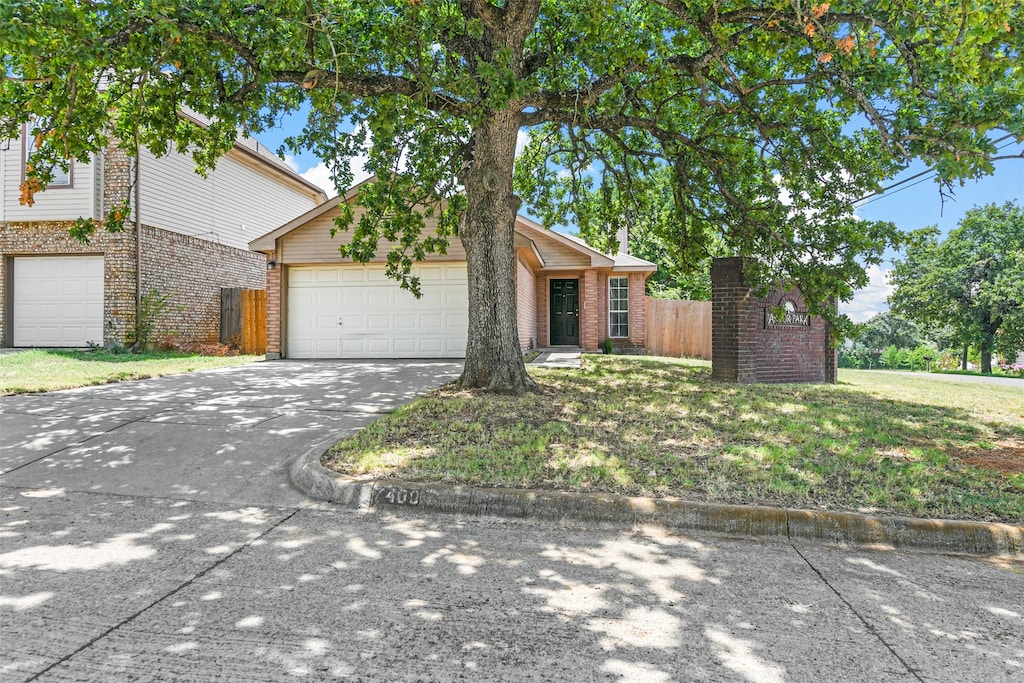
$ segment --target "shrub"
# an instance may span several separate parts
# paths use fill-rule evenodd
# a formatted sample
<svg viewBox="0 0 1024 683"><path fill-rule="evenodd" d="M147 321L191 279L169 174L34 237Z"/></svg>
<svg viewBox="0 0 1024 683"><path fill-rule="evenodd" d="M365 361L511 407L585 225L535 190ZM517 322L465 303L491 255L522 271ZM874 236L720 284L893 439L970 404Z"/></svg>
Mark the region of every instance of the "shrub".
<svg viewBox="0 0 1024 683"><path fill-rule="evenodd" d="M898 369L905 359L905 352L892 345L884 349L879 359L880 364L890 369Z"/></svg>
<svg viewBox="0 0 1024 683"><path fill-rule="evenodd" d="M228 345L215 342L183 342L172 338L163 339L157 346L162 350L170 351L195 355L223 357L240 355L239 350Z"/></svg>

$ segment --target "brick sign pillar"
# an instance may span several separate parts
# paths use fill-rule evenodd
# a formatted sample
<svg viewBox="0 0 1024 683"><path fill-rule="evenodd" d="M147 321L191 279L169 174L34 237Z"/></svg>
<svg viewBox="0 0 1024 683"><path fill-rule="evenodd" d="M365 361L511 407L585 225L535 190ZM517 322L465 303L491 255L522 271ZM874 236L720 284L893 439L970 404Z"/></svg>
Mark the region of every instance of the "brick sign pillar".
<svg viewBox="0 0 1024 683"><path fill-rule="evenodd" d="M784 383L789 382L832 383L836 382L837 352L830 344L830 326L823 318L808 315L805 303L797 290L785 291L779 287L763 297L756 297L746 283L743 272L744 258L713 258L711 272L712 290L712 379L740 383Z"/></svg>

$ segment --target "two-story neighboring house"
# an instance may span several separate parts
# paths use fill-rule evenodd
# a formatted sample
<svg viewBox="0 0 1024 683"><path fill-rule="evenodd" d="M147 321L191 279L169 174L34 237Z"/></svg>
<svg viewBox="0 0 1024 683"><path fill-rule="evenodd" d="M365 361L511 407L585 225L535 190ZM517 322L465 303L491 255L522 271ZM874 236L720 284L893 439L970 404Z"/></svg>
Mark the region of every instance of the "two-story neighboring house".
<svg viewBox="0 0 1024 683"><path fill-rule="evenodd" d="M67 173L58 173L51 185L35 195L32 207L19 203L28 151L24 133L19 140L0 141L0 341L4 347L74 347L131 340L134 335L137 306L151 291L169 299L157 326L157 335L187 341L217 341L219 333L221 287L265 288L267 263L264 255L248 251L248 242L326 201L325 193L290 169L284 162L253 140L240 138L206 178L196 174L190 155L173 153L157 158L143 147L136 159L114 146L84 163L73 161ZM133 209L122 233L107 233L100 227L85 244L67 233L77 217L98 218L127 196Z"/></svg>

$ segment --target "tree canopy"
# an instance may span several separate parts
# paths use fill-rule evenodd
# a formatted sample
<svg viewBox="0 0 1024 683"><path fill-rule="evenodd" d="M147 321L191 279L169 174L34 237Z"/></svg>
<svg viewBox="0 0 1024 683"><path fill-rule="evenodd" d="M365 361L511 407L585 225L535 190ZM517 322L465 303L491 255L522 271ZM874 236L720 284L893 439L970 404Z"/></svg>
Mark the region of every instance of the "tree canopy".
<svg viewBox="0 0 1024 683"><path fill-rule="evenodd" d="M981 351L982 372L990 373L992 352L1000 352L1013 357L1024 348L1024 209L1011 201L1001 205L991 204L969 210L959 224L943 240L934 226L914 233L905 250L905 257L894 265L892 281L895 286L890 302L894 309L924 325L953 327L960 344L977 344Z"/></svg>
<svg viewBox="0 0 1024 683"><path fill-rule="evenodd" d="M899 348L913 348L920 345L924 340L924 336L916 324L912 321L891 311L884 311L874 316L859 326L857 340L861 343L872 353L877 356L887 347L892 346Z"/></svg>
<svg viewBox="0 0 1024 683"><path fill-rule="evenodd" d="M998 128L1024 138L1021 6L1017 0L970 0L911 3L871 0L820 3L801 0L268 0L5 0L0 9L0 135L11 137L28 121L38 142L24 191L29 198L55 163L96 152L113 139L154 150L192 149L200 166L211 166L234 140L236 127L259 133L308 103L307 123L289 144L314 152L330 166L339 189L352 181L347 158L370 148L367 168L380 178L359 195L368 209L356 223L344 213L338 226L354 232L347 255L365 261L383 236L399 244L388 256L390 273L415 290L410 264L457 234L467 251L471 305L464 385L520 394L532 388L516 343L513 226L523 196L548 224L569 219L584 232L608 232L661 208L657 229L684 263L698 263L714 249L759 257L755 279L793 278L811 303L847 298L898 235L893 225L855 220L850 206L912 158L923 158L945 182L990 172L998 153L991 134ZM184 107L213 121L207 129L191 125L176 115ZM440 216L438 235L421 235L424 211ZM527 150L516 160L517 136L528 130Z"/></svg>

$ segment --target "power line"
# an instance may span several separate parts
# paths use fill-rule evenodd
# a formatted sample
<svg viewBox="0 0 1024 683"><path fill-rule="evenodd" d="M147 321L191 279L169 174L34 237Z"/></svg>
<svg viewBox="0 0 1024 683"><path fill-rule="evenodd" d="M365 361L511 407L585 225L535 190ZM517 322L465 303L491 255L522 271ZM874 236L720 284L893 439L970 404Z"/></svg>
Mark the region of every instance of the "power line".
<svg viewBox="0 0 1024 683"><path fill-rule="evenodd" d="M903 186L888 194L869 195L870 199L858 204L856 208L859 208L870 204L881 199L888 197L933 179L930 177L925 177L909 185ZM911 180L914 178L908 178L907 181ZM918 174L915 178L920 176L922 174Z"/></svg>
<svg viewBox="0 0 1024 683"><path fill-rule="evenodd" d="M865 201L874 198L881 198L888 191L898 187L923 176L930 176L925 180L936 177L937 173L932 169L926 169L926 170L898 181L887 187L883 188L877 192L865 196L855 201L854 204L858 204L864 202L861 206L871 203L870 201ZM993 145L997 145L1002 142L1010 138L1014 137L1013 134L1007 134L997 140L993 141ZM995 150L998 151L1010 146L1009 144ZM889 194L894 194L897 192L893 192ZM913 183L916 185L921 183ZM872 200L877 202L877 199Z"/></svg>

